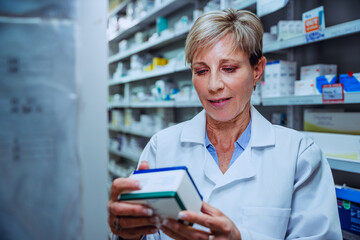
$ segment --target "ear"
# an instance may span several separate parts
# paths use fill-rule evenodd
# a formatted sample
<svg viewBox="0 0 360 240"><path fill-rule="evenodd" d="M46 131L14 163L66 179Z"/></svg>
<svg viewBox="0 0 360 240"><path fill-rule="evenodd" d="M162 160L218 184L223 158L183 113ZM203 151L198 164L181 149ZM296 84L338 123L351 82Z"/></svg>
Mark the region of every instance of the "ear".
<svg viewBox="0 0 360 240"><path fill-rule="evenodd" d="M253 69L253 74L254 81L253 83L255 87L256 83L260 81L265 69L266 63L267 61L265 57L263 55L259 60L257 64L256 64Z"/></svg>

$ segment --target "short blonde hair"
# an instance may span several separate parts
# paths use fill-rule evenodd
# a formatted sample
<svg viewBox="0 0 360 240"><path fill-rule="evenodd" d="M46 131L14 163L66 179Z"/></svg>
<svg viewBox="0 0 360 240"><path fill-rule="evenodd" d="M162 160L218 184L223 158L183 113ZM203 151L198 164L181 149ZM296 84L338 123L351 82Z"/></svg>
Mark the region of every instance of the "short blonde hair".
<svg viewBox="0 0 360 240"><path fill-rule="evenodd" d="M255 66L263 55L262 48L263 27L259 18L254 14L248 11L231 9L227 9L225 10L208 12L202 15L196 20L187 37L185 45L185 58L187 63L191 64L196 53L200 50L212 46L228 34L232 34L233 40L233 46L234 50L238 49L243 51L248 55L251 66Z"/></svg>

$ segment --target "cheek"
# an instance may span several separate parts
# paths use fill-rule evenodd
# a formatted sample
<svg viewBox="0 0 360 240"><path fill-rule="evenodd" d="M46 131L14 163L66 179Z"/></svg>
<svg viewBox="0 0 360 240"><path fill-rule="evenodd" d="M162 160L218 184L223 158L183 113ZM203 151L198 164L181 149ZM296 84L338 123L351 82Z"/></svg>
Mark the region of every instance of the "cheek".
<svg viewBox="0 0 360 240"><path fill-rule="evenodd" d="M201 79L199 79L199 77L194 76L192 80L193 84L194 87L197 93L200 94L202 91L203 87L202 85L204 84L201 84Z"/></svg>

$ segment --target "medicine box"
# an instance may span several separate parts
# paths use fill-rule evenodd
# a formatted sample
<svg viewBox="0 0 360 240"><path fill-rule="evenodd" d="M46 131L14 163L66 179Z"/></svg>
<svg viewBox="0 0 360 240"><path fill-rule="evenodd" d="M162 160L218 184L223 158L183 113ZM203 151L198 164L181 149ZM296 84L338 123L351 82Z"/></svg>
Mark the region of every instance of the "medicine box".
<svg viewBox="0 0 360 240"><path fill-rule="evenodd" d="M304 112L304 131L327 132L336 133L353 134L360 135L360 113L356 112L336 112L314 111L307 109Z"/></svg>
<svg viewBox="0 0 360 240"><path fill-rule="evenodd" d="M353 74L340 74L339 77L339 83L342 83L345 92L356 92L360 91L360 73L355 73Z"/></svg>
<svg viewBox="0 0 360 240"><path fill-rule="evenodd" d="M200 212L202 201L202 197L186 167L182 166L177 167L140 170L135 171L129 178L140 180L141 190L139 190L119 195L119 201L123 201L133 203L137 203L146 205L152 208L155 214L163 218L170 218L177 219L179 211L190 210L196 212Z"/></svg>
<svg viewBox="0 0 360 240"><path fill-rule="evenodd" d="M338 83L337 82L337 78L336 75L325 75L317 77L316 78L316 88L319 93L322 93L322 89L323 85L334 84Z"/></svg>
<svg viewBox="0 0 360 240"><path fill-rule="evenodd" d="M340 158L353 160L358 161L360 160L360 135L336 134L332 133L312 132L303 132L308 136L314 140L314 141L321 149L327 157Z"/></svg>
<svg viewBox="0 0 360 240"><path fill-rule="evenodd" d="M340 186L336 186L336 192L338 209L343 236L344 239L349 240L360 239L360 190L352 188Z"/></svg>
<svg viewBox="0 0 360 240"><path fill-rule="evenodd" d="M294 91L294 82L296 78L296 62L279 60L277 61L267 62L265 69L264 82L264 88L262 94L263 97L279 97L293 95Z"/></svg>
<svg viewBox="0 0 360 240"><path fill-rule="evenodd" d="M298 20L282 20L278 22L277 28L277 32L278 40L280 41L285 40L301 35L303 35L302 22L301 20L297 21Z"/></svg>
<svg viewBox="0 0 360 240"><path fill-rule="evenodd" d="M312 79L316 79L316 77L324 75L328 75L332 74L336 75L337 73L337 65L333 64L314 64L316 65L302 66L300 69L300 78L301 80Z"/></svg>
<svg viewBox="0 0 360 240"><path fill-rule="evenodd" d="M294 95L297 96L312 95L316 95L320 94L316 87L316 83L315 79L309 79L305 80L299 80L295 81L294 91Z"/></svg>
<svg viewBox="0 0 360 240"><path fill-rule="evenodd" d="M305 37L307 42L312 41L323 38L325 35L325 26L324 7L322 6L316 8L309 11L303 13L302 17Z"/></svg>

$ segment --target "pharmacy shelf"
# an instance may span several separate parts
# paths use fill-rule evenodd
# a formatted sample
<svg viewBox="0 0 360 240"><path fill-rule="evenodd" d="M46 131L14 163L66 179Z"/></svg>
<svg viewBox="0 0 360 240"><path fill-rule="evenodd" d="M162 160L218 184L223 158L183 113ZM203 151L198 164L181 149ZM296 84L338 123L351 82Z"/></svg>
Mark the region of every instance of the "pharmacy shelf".
<svg viewBox="0 0 360 240"><path fill-rule="evenodd" d="M110 147L109 152L117 156L119 156L130 160L137 163L140 156L140 154L136 154L131 152L120 151L113 149L111 149Z"/></svg>
<svg viewBox="0 0 360 240"><path fill-rule="evenodd" d="M233 8L237 9L241 10L239 9L244 9L253 5L256 4L257 0L243 0L231 6Z"/></svg>
<svg viewBox="0 0 360 240"><path fill-rule="evenodd" d="M127 38L152 22L155 22L156 18L161 16L165 16L175 11L188 4L190 4L188 0L169 0L160 6L156 7L150 11L149 11L147 15L139 19L132 24L128 26L128 28L120 32L113 37L109 39L109 42L115 42Z"/></svg>
<svg viewBox="0 0 360 240"><path fill-rule="evenodd" d="M109 12L108 17L109 18L110 18L117 15L122 12L124 12L125 8L126 10L126 6L130 1L131 0L126 0L124 1L117 6L116 8Z"/></svg>
<svg viewBox="0 0 360 240"><path fill-rule="evenodd" d="M160 37L155 40L146 42L138 45L135 47L131 48L128 50L121 52L118 53L108 58L108 64L109 64L123 60L128 58L132 55L146 50L150 50L154 48L159 48L167 45L168 44L175 42L181 39L185 39L186 35L189 31L191 26L187 28L175 33L171 33L167 36L163 37Z"/></svg>
<svg viewBox="0 0 360 240"><path fill-rule="evenodd" d="M265 106L270 106L291 105L320 105L324 104L322 100L322 95L310 95L306 96L294 96L276 97L262 98L262 104ZM344 100L343 104L347 104L360 103L360 92L354 92L350 93L345 93L344 96ZM333 104L335 103L330 103Z"/></svg>
<svg viewBox="0 0 360 240"><path fill-rule="evenodd" d="M155 133L156 132L148 132L141 130L137 130L129 128L123 127L114 127L110 125L109 128L109 130L123 133L135 135L143 137L148 137L148 138L152 137Z"/></svg>
<svg viewBox="0 0 360 240"><path fill-rule="evenodd" d="M312 42L317 42L334 38L348 35L358 33L360 32L360 19L356 19L358 20L355 20L340 24L325 28L325 37L321 39L315 41L309 42L307 42L304 35L292 38L287 40L281 41L276 41L269 44L264 45L263 49L263 53L268 53L290 48L304 45L314 43Z"/></svg>
<svg viewBox="0 0 360 240"><path fill-rule="evenodd" d="M341 158L327 157L327 159L331 168L337 170L351 172L355 173L360 174L360 161L358 160L353 160L345 159Z"/></svg>
<svg viewBox="0 0 360 240"><path fill-rule="evenodd" d="M166 75L181 72L190 71L190 68L185 66L181 66L179 67L175 66L173 67L164 67L157 70L155 70L148 72L144 72L132 75L109 81L108 85L111 86L128 83L131 82L142 80L152 78Z"/></svg>

